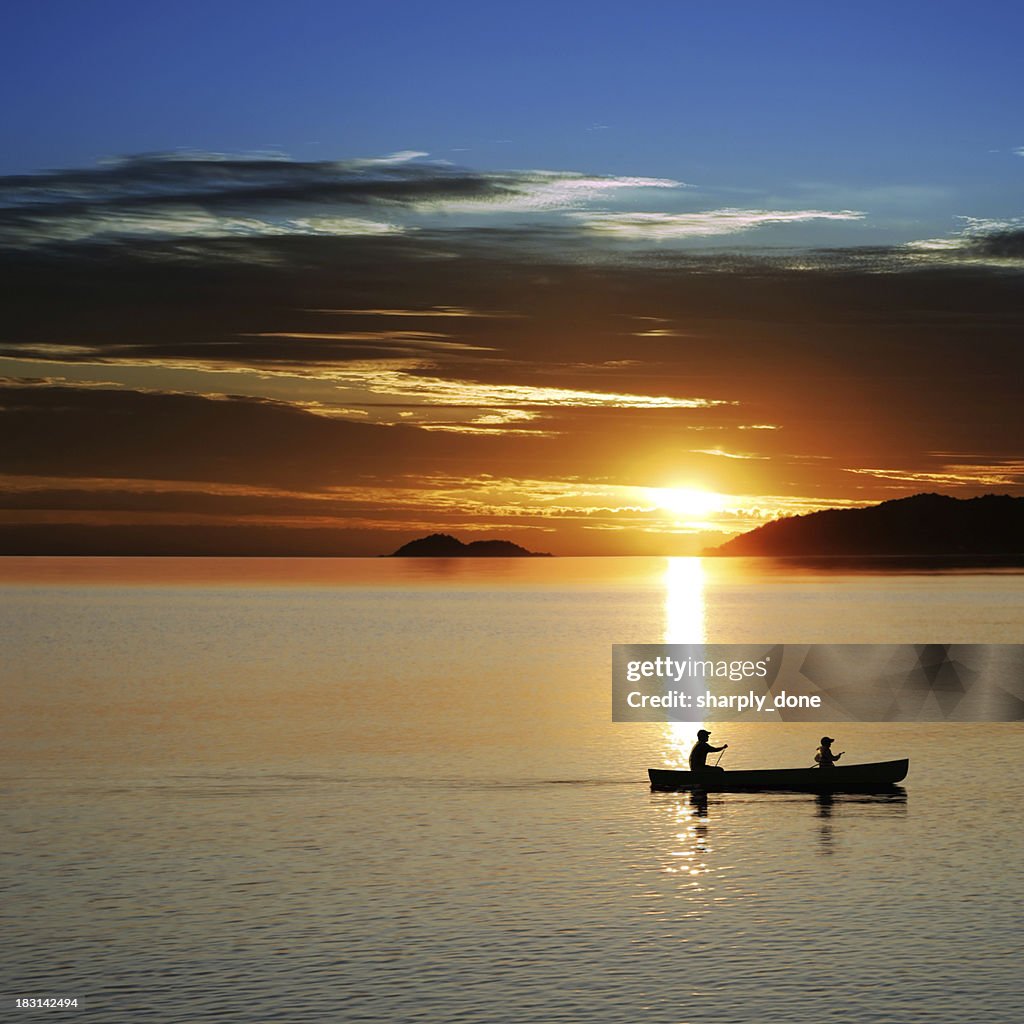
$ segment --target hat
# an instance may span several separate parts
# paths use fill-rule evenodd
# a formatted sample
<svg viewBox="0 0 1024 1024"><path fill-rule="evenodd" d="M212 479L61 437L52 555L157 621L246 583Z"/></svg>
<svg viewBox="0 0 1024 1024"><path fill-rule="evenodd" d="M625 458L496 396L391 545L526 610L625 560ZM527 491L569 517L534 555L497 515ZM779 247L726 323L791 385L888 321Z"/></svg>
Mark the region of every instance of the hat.
<svg viewBox="0 0 1024 1024"><path fill-rule="evenodd" d="M697 734L698 738L702 736L710 736L710 732L705 729L700 729Z"/></svg>
<svg viewBox="0 0 1024 1024"><path fill-rule="evenodd" d="M829 744L834 742L834 738L826 737L828 736L823 736L820 741L822 745Z"/></svg>

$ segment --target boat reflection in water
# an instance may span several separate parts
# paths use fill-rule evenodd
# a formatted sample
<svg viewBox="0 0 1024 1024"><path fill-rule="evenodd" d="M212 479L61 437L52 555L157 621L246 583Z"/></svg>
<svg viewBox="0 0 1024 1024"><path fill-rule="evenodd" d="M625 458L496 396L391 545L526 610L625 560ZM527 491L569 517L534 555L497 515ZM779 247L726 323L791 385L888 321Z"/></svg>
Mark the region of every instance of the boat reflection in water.
<svg viewBox="0 0 1024 1024"><path fill-rule="evenodd" d="M899 785L878 793L783 792L763 793L721 793L698 790L651 793L651 841L657 853L658 872L674 879L675 895L693 901L686 913L702 915L722 904L753 898L765 898L749 887L752 864L760 868L752 873L769 880L774 873L793 875L811 854L859 856L860 847L874 842L879 830L906 816L908 808L907 791Z"/></svg>
<svg viewBox="0 0 1024 1024"><path fill-rule="evenodd" d="M709 809L708 793L692 792L687 794L675 794L672 800L663 800L655 806L663 812L654 827L654 840L661 853L661 870L664 875L677 876L681 884L697 893L703 892L702 876L708 875L712 870L713 849L711 845L711 831L708 819Z"/></svg>
<svg viewBox="0 0 1024 1024"><path fill-rule="evenodd" d="M876 793L837 793L826 791L815 793L814 800L818 822L819 851L824 854L832 854L835 848L834 844L838 837L835 832L835 824L841 821L847 809L859 805L881 805L896 813L905 814L907 809L907 793L904 787L896 785L887 790ZM834 821L834 814L838 810L840 817Z"/></svg>

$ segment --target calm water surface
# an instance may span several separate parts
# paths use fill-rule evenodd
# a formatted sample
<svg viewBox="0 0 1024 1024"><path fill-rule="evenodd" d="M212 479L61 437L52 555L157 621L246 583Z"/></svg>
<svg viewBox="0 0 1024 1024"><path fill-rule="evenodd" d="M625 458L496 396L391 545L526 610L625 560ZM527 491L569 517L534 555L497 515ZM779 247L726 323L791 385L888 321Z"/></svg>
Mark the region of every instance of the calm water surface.
<svg viewBox="0 0 1024 1024"><path fill-rule="evenodd" d="M952 1021L1019 1022L1024 1016L1019 979L1021 804L1024 793L1024 729L1018 724L837 724L829 729L851 761L911 756L906 790L883 798L781 794L651 794L644 768L683 762L697 726L614 724L610 721L610 645L614 642L1021 642L1024 578L1019 572L833 572L762 560L569 559L520 561L0 559L0 627L3 631L4 943L0 996L77 995L80 1020L671 1022ZM732 767L809 764L823 725L716 724ZM25 1020L60 1011L18 1011Z"/></svg>

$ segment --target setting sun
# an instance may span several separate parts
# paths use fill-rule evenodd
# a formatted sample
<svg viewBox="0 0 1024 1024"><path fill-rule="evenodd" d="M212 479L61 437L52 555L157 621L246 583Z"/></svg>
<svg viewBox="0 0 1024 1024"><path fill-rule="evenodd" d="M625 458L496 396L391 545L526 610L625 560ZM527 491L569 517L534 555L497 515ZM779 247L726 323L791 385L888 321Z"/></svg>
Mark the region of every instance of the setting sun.
<svg viewBox="0 0 1024 1024"><path fill-rule="evenodd" d="M659 508L679 516L703 517L724 510L726 503L726 496L719 493L698 488L683 488L648 488L649 499Z"/></svg>

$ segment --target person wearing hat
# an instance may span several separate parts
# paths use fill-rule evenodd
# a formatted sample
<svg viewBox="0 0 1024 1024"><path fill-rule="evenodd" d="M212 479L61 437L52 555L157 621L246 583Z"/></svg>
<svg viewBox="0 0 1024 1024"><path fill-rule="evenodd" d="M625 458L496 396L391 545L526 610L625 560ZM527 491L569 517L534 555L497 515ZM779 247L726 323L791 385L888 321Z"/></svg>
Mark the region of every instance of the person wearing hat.
<svg viewBox="0 0 1024 1024"><path fill-rule="evenodd" d="M815 756L815 760L821 768L831 768L844 752L836 753L832 753L831 746L835 739L825 736L821 738L821 743Z"/></svg>
<svg viewBox="0 0 1024 1024"><path fill-rule="evenodd" d="M728 744L718 747L711 746L708 742L711 733L705 729L700 729L697 734L698 739L691 751L689 757L689 763L690 771L697 772L710 770L706 764L707 755L712 752L719 752L727 748Z"/></svg>

